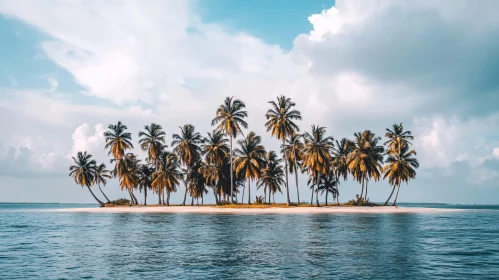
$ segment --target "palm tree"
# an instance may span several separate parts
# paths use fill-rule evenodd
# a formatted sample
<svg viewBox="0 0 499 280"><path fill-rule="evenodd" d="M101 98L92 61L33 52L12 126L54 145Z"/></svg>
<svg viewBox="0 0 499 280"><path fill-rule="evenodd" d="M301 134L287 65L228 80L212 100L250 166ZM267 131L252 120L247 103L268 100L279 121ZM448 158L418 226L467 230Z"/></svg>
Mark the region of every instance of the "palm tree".
<svg viewBox="0 0 499 280"><path fill-rule="evenodd" d="M304 145L302 141L302 135L297 134L295 133L289 137L286 141L281 152L286 155L287 155L287 159L289 164L289 170L291 174L295 174L296 185L297 193L298 205L300 202L299 192L298 179L298 169L302 170L301 169L301 162L303 157L303 153Z"/></svg>
<svg viewBox="0 0 499 280"><path fill-rule="evenodd" d="M102 164L96 166L95 170L95 174L94 183L98 185L99 189L109 204L110 201L103 191L102 190L100 186L102 184L104 187L107 183L107 179L111 178L111 171L110 171L106 169L106 165L104 163L100 163Z"/></svg>
<svg viewBox="0 0 499 280"><path fill-rule="evenodd" d="M189 173L191 167L195 162L201 158L202 151L199 145L203 143L204 139L197 131L196 133L193 125L188 124L181 127L180 126L181 132L180 134L173 134L173 140L171 144L173 148L173 151L178 157L181 162L186 168L187 173ZM184 196L183 205L185 205L189 182L186 176L186 190Z"/></svg>
<svg viewBox="0 0 499 280"><path fill-rule="evenodd" d="M261 137L256 135L254 132L250 132L245 139L238 141L240 148L236 149L235 152L236 160L235 158L234 163L236 174L242 174L247 181L248 185L248 204L251 204L250 197L251 199L250 184L251 180L255 180L260 177L261 171L265 164L264 159L266 154L265 149L263 145L261 145Z"/></svg>
<svg viewBox="0 0 499 280"><path fill-rule="evenodd" d="M348 177L349 171L348 164L348 160L349 154L353 151L354 143L346 138L342 138L340 141L336 140L335 141L331 151L333 159L333 163L335 170L335 175L338 179L342 177L345 182ZM339 205L339 200L337 200L337 204Z"/></svg>
<svg viewBox="0 0 499 280"><path fill-rule="evenodd" d="M92 156L86 152L82 153L83 152L78 152L76 158L72 156L75 165L70 166L69 169L70 171L69 176L74 178L76 184L81 185L82 187L86 186L94 198L99 204L101 207L105 204L97 198L90 188L95 181L95 177L96 161L92 159L91 160Z"/></svg>
<svg viewBox="0 0 499 280"><path fill-rule="evenodd" d="M229 159L230 148L227 143L229 140L225 136L223 132L215 130L206 137L205 138L204 143L201 147L203 152L205 155L205 162L206 164L202 166L200 171L206 179L206 184L213 188L215 196L216 203L219 204L220 200L217 194L220 195L221 190L220 185L221 176L223 175L222 168L223 164Z"/></svg>
<svg viewBox="0 0 499 280"><path fill-rule="evenodd" d="M271 135L276 138L282 140L282 147L284 149L286 139L299 131L299 127L292 121L297 120L301 120L301 115L299 111L292 109L296 105L291 99L282 95L277 98L277 102L273 101L269 101L271 108L267 111L266 116L267 121L265 125L268 131L271 131ZM286 191L287 205L290 205L290 201L288 179L288 162L286 153L283 155L285 166Z"/></svg>
<svg viewBox="0 0 499 280"><path fill-rule="evenodd" d="M194 164L187 175L190 186L189 188L192 196L191 205L193 205L194 197L196 200L196 204L199 205L199 198L203 199L202 200L202 205L204 200L204 195L209 192L206 187L207 185L207 180L203 174L204 168L203 168L205 164L200 160L197 160Z"/></svg>
<svg viewBox="0 0 499 280"><path fill-rule="evenodd" d="M367 199L367 186L366 189L366 194L364 197L364 185L370 178L374 178L375 181L379 180L381 175L381 164L383 161L383 156L384 148L377 144L381 139L380 137L376 137L375 134L368 130L366 130L361 133L355 133L354 147L348 158L348 166L351 173L357 182L361 183L362 187L360 197L366 199Z"/></svg>
<svg viewBox="0 0 499 280"><path fill-rule="evenodd" d="M180 165L177 156L169 151L163 150L160 154L158 158L158 168L153 174L152 187L159 193L166 191L167 194L166 205L169 206L170 192L176 192L176 188L179 184L183 177L180 169Z"/></svg>
<svg viewBox="0 0 499 280"><path fill-rule="evenodd" d="M321 179L319 183L318 189L321 193L321 194L325 192L326 194L325 205L328 206L328 196L330 192L333 196L333 199L338 199L339 195L339 191L338 188L339 184L339 180L337 176L335 174L335 170L331 168L330 172L321 177Z"/></svg>
<svg viewBox="0 0 499 280"><path fill-rule="evenodd" d="M148 155L146 161L153 163L156 170L158 169L159 161L159 155L163 149L167 147L165 144L165 139L166 133L162 130L162 126L154 123L149 124L144 126L145 131L139 131L138 136L142 138L139 141L140 146L143 151L147 151ZM158 193L159 204L161 204L161 194L163 193ZM164 196L163 199L164 202Z"/></svg>
<svg viewBox="0 0 499 280"><path fill-rule="evenodd" d="M418 160L412 156L417 154L413 149L409 151L409 147L406 145L397 146L395 151L391 152L386 160L386 164L383 168L384 178L389 178L389 182L393 187L392 191L388 199L384 205L387 205L393 194L396 186L397 188L397 193L393 205L396 205L397 200L400 186L402 182L408 183L409 179L414 179L416 175L416 170L419 166Z"/></svg>
<svg viewBox="0 0 499 280"><path fill-rule="evenodd" d="M223 104L219 106L216 112L216 117L213 119L211 124L212 126L217 125L217 130L223 132L229 136L230 142L230 178L231 202L234 203L233 196L234 183L233 176L233 159L232 142L233 138L236 138L238 134L242 134L241 126L246 129L249 125L243 119L247 117L247 113L244 109L245 105L241 100L237 99L233 100L233 97L226 97Z"/></svg>
<svg viewBox="0 0 499 280"><path fill-rule="evenodd" d="M302 167L308 171L311 176L316 180L316 187L320 181L320 175L326 173L331 162L331 156L330 152L332 145L333 139L331 136L325 137L326 129L327 128L314 125L312 125L312 132L310 133L306 132L304 135L305 144L304 145L303 156L303 160ZM318 192L316 198L316 204L319 208Z"/></svg>
<svg viewBox="0 0 499 280"><path fill-rule="evenodd" d="M113 172L119 179L121 189L124 190L126 189L129 193L131 200L132 204L138 204L138 201L133 193L133 191L139 183L140 179L140 162L135 155L131 153L127 153L122 159L111 161L116 161L115 169Z"/></svg>
<svg viewBox="0 0 499 280"><path fill-rule="evenodd" d="M108 125L109 130L104 133L106 143L105 148L109 148L109 152L108 155L113 155L114 159L118 160L124 157L125 151L129 149L133 149L133 146L131 142L131 134L125 131L127 130L127 126L123 125L120 120L116 125Z"/></svg>
<svg viewBox="0 0 499 280"><path fill-rule="evenodd" d="M113 173L112 171L113 176L117 176L119 172L115 172L120 168L119 166L121 162L125 155L126 150L133 149L133 145L131 142L131 133L126 132L127 126L118 121L116 125L108 125L108 131L104 132L105 140L106 144L104 148L109 149L108 155L112 155L113 159L112 158L111 162L115 162L115 167ZM131 198L132 198L131 202L134 203L132 196L134 194L130 193ZM131 190L127 189L129 192Z"/></svg>
<svg viewBox="0 0 499 280"><path fill-rule="evenodd" d="M201 147L205 156L205 160L206 164L212 164L219 165L223 164L224 160L229 157L230 149L229 145L227 143L229 140L225 138L223 133L220 131L213 131L212 133L208 133L208 135L205 139L203 144Z"/></svg>
<svg viewBox="0 0 499 280"><path fill-rule="evenodd" d="M147 205L147 191L148 189L152 189L152 183L153 179L152 175L155 171L155 168L147 164L141 164L139 167L140 170L138 187L141 192L144 191L144 205Z"/></svg>
<svg viewBox="0 0 499 280"><path fill-rule="evenodd" d="M258 188L264 187L264 195L267 189L269 193L269 197L268 199L270 204L270 194L274 195L278 191L282 193L281 187L285 182L283 178L284 176L282 165L280 164L282 160L277 158L277 154L273 151L269 151L265 157L265 164L261 176L258 180L257 184Z"/></svg>
<svg viewBox="0 0 499 280"><path fill-rule="evenodd" d="M413 140L415 138L411 135L411 131L404 131L403 124L401 123L399 124L393 124L393 125L392 129L386 129L387 133L386 131L385 137L389 139L389 140L384 143L385 146L388 145L388 149L387 152L395 151L399 153L400 153L401 148L410 144L409 140Z"/></svg>

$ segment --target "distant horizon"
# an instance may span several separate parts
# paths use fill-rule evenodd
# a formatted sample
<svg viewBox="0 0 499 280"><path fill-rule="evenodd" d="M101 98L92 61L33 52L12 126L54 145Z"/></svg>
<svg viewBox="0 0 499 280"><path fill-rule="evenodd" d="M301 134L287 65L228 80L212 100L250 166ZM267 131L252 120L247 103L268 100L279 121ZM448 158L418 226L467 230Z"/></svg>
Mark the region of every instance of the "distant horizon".
<svg viewBox="0 0 499 280"><path fill-rule="evenodd" d="M492 204L470 203L442 203L434 202L436 203L428 202L397 202L397 204L417 204L426 205L424 204L431 205L478 205L489 206L499 206L499 204ZM0 202L0 204L70 204L91 205L99 205L95 202ZM321 207L336 207L335 203L327 206L321 205ZM205 203L204 207L205 206L210 205L215 205L215 203ZM136 207L148 207L150 206L139 205ZM182 203L173 203L172 201L172 205L179 205ZM384 202L378 201L376 203L382 204ZM320 200L321 204L325 202ZM373 207L371 206L362 206L365 207ZM202 207L204 205L198 205ZM198 206L197 204L193 206ZM154 203L150 205L154 205ZM191 205L186 205L189 206Z"/></svg>

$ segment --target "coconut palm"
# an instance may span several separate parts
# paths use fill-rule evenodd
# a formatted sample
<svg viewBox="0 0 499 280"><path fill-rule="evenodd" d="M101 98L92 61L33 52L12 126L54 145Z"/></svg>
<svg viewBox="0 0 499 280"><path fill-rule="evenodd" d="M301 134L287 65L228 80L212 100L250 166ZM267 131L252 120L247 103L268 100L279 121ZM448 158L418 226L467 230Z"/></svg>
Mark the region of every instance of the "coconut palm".
<svg viewBox="0 0 499 280"><path fill-rule="evenodd" d="M139 191L144 192L144 205L147 205L147 191L152 189L152 183L153 179L152 175L155 171L155 168L147 164L142 164L139 166L140 172L139 177L139 181L138 185Z"/></svg>
<svg viewBox="0 0 499 280"><path fill-rule="evenodd" d="M105 148L108 149L109 147L109 151L108 155L112 155L116 160L124 157L125 151L129 149L133 149L133 146L131 142L131 134L126 131L128 126L123 125L120 120L116 125L109 125L108 128L109 130L104 133L106 143Z"/></svg>
<svg viewBox="0 0 499 280"><path fill-rule="evenodd" d="M342 138L340 141L336 140L335 141L331 152L333 159L332 159L335 171L335 175L338 179L342 177L345 182L348 177L349 172L348 163L348 155L352 152L354 147L354 143L346 138ZM338 202L339 205L339 201Z"/></svg>
<svg viewBox="0 0 499 280"><path fill-rule="evenodd" d="M217 125L217 130L222 132L229 136L230 148L230 176L231 202L234 202L233 198L234 180L233 176L234 172L233 159L233 146L232 144L233 138L236 138L238 134L242 134L241 126L246 129L248 125L244 119L247 117L247 112L244 110L245 106L244 102L238 99L232 99L235 97L226 97L223 104L219 106L216 112L216 117L213 119L211 124L212 126Z"/></svg>
<svg viewBox="0 0 499 280"><path fill-rule="evenodd" d="M201 198L203 203L205 194L208 193L207 186L207 181L203 173L205 164L201 160L197 160L194 164L187 175L189 183L190 184L189 189L192 197L191 204L192 206L195 198L196 200L196 204L199 205L199 198Z"/></svg>
<svg viewBox="0 0 499 280"><path fill-rule="evenodd" d="M74 178L74 181L79 185L83 187L86 186L94 198L99 204L102 207L105 203L98 199L92 191L91 188L92 185L95 181L95 177L96 161L92 159L92 156L86 152L78 152L76 158L72 156L73 162L74 160L74 165L70 166L69 169L70 171L69 176Z"/></svg>
<svg viewBox="0 0 499 280"><path fill-rule="evenodd" d="M267 111L266 116L267 121L265 125L268 131L271 131L272 137L282 140L282 148L285 146L285 142L288 137L290 137L299 131L299 127L292 121L301 120L301 116L300 112L292 108L296 105L291 99L282 95L277 98L277 102L273 101L269 101L271 108ZM290 205L289 187L288 180L288 162L286 153L283 155L285 166L285 180L287 205ZM286 152L286 149L282 150Z"/></svg>
<svg viewBox="0 0 499 280"><path fill-rule="evenodd" d="M366 199L367 199L367 186L365 197L364 194L364 185L372 178L376 181L380 179L381 173L381 164L383 160L383 156L384 148L377 143L382 139L380 137L376 137L375 134L368 130L366 130L361 133L354 133L354 146L348 158L348 167L352 175L357 182L361 183L362 187L360 197Z"/></svg>
<svg viewBox="0 0 499 280"><path fill-rule="evenodd" d="M183 178L180 168L180 164L176 155L164 149L159 155L158 168L153 174L152 187L159 193L166 191L167 196L166 201L166 205L169 206L170 192L176 192L178 186L180 182Z"/></svg>
<svg viewBox="0 0 499 280"><path fill-rule="evenodd" d="M234 164L235 170L238 175L242 174L247 181L248 187L248 204L250 204L251 192L251 188L250 184L251 180L255 180L259 178L265 163L264 159L266 154L265 149L263 145L261 145L261 137L256 135L254 132L250 132L244 139L238 141L239 148L235 150L235 157Z"/></svg>
<svg viewBox="0 0 499 280"><path fill-rule="evenodd" d="M203 145L201 145L202 150L205 155L205 160L206 164L214 164L219 165L223 164L224 160L229 157L230 149L229 145L227 143L229 141L221 131L213 131L212 133L208 133L208 135L205 139Z"/></svg>
<svg viewBox="0 0 499 280"><path fill-rule="evenodd" d="M325 191L326 196L325 203L326 206L328 206L328 196L330 192L333 196L333 200L334 199L338 200L339 194L338 185L339 187L339 179L336 175L336 174L335 170L331 168L331 170L321 177L321 179L319 183L318 190L322 195ZM339 205L339 203L337 200L337 204Z"/></svg>
<svg viewBox="0 0 499 280"><path fill-rule="evenodd" d="M173 134L173 140L171 144L173 148L173 152L177 155L180 162L184 165L186 169L186 173L189 173L190 169L195 162L201 158L202 152L200 145L204 140L202 136L197 132L195 132L195 128L192 124L188 124L181 127L180 126L181 132L180 134ZM188 178L186 176L186 190L184 196L183 205L185 205L186 198L189 184Z"/></svg>
<svg viewBox="0 0 499 280"><path fill-rule="evenodd" d="M330 136L325 137L326 129L327 128L314 125L312 125L312 129L311 133L305 132L304 137L305 143L304 143L302 168L306 169L309 173L316 181L315 185L317 186L320 181L321 174L326 174L332 158L330 152L331 148L333 144L333 138ZM319 205L318 193L316 191L316 204L319 208Z"/></svg>
<svg viewBox="0 0 499 280"><path fill-rule="evenodd" d="M395 199L392 205L396 205L396 203L401 183L404 182L408 183L408 181L415 178L416 174L416 170L419 166L418 160L412 156L417 154L413 149L409 151L409 147L406 145L400 145L402 146L396 147L396 151L391 152L385 162L387 163L383 168L384 175L384 179L387 178L389 179L389 183L393 186L392 192L387 200L384 205L387 205L392 196L395 189L397 186L397 191Z"/></svg>
<svg viewBox="0 0 499 280"><path fill-rule="evenodd" d="M149 124L151 125L145 125L144 128L145 131L139 131L138 136L140 137L139 144L143 151L147 151L148 155L146 161L154 164L155 169L158 170L159 155L163 149L167 147L165 144L165 139L166 133L162 130L162 126L154 123ZM158 193L159 204L161 204L161 194L163 193ZM163 199L164 202L164 196Z"/></svg>
<svg viewBox="0 0 499 280"><path fill-rule="evenodd" d="M404 131L403 124L401 123L399 124L393 124L392 129L386 129L387 133L386 131L385 137L389 139L389 140L384 143L385 147L387 145L388 147L387 152L395 151L399 153L401 148L410 144L409 140L413 140L415 138L411 135L411 131Z"/></svg>
<svg viewBox="0 0 499 280"><path fill-rule="evenodd" d="M298 179L298 168L301 172L301 161L302 163L304 145L302 139L302 135L294 133L286 141L281 152L286 155L289 165L288 167L291 174L295 174L296 185L297 193L298 205L300 202L299 192Z"/></svg>
<svg viewBox="0 0 499 280"><path fill-rule="evenodd" d="M101 165L96 165L94 183L97 184L99 189L109 204L110 201L103 191L102 190L100 186L102 184L104 187L107 183L107 179L111 178L111 171L106 169L106 165L103 163L99 164Z"/></svg>
<svg viewBox="0 0 499 280"><path fill-rule="evenodd" d="M281 164L282 160L277 158L277 154L273 151L269 151L265 157L265 163L262 172L261 176L258 180L257 185L258 189L264 186L264 195L268 189L269 195L268 199L270 204L270 195L274 196L277 191L282 193L281 186L283 186L285 182L283 178L284 174L283 169Z"/></svg>
<svg viewBox="0 0 499 280"><path fill-rule="evenodd" d="M122 159L116 160L111 160L116 162L115 169L112 173L119 178L119 183L122 190L127 190L131 198L132 204L138 204L138 201L133 192L138 185L140 180L140 161L135 155L131 153L127 153Z"/></svg>
<svg viewBox="0 0 499 280"><path fill-rule="evenodd" d="M311 196L310 205L313 205L314 192L317 192L316 186L317 186L315 178L312 174L309 173L308 179L307 181L307 185L311 191ZM318 195L317 193L316 195Z"/></svg>

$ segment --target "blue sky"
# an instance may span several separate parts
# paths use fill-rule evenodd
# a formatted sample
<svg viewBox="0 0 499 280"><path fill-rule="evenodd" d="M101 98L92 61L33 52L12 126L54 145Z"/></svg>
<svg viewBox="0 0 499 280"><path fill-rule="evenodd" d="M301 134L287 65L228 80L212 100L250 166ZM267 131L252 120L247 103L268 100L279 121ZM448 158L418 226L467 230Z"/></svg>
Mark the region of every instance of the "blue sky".
<svg viewBox="0 0 499 280"><path fill-rule="evenodd" d="M216 108L226 95L235 95L247 103L249 129L262 136L266 148L277 150L280 142L270 137L264 127L267 101L282 93L294 99L303 116L300 127L307 132L312 124L326 125L328 133L336 139L352 136L354 132L369 129L382 137L387 127L400 122L416 136L413 144L421 164L417 178L401 189L400 201L463 203L499 203L499 132L499 84L495 78L499 53L499 21L494 13L499 7L496 1L329 1L323 0L295 1L240 1L218 0L194 1L68 1L0 0L0 125L5 133L0 134L0 189L3 201L27 201L92 202L92 198L66 175L71 156L82 149L92 153L99 162L109 162L102 134L108 125L120 120L127 124L136 142L137 133L146 123L159 122L170 137L182 124L191 123L203 134L211 130L210 121ZM386 180L370 184L371 200L383 201L391 190ZM340 201L347 201L359 191L359 185L350 179L340 186ZM113 199L124 196L114 179L105 189ZM300 177L300 195L307 198L306 175ZM135 149L140 158L146 157L142 151Z"/></svg>
<svg viewBox="0 0 499 280"><path fill-rule="evenodd" d="M329 8L334 5L334 1L330 0L311 0L307 1L297 0L288 1L284 0L267 1L263 0L247 1L217 0L209 0L205 1L199 1L197 9L201 18L207 22L221 24L230 31L235 32L244 32L259 38L270 44L276 44L287 50L291 49L293 41L299 33L305 33L309 32L311 25L307 19L310 15Z"/></svg>

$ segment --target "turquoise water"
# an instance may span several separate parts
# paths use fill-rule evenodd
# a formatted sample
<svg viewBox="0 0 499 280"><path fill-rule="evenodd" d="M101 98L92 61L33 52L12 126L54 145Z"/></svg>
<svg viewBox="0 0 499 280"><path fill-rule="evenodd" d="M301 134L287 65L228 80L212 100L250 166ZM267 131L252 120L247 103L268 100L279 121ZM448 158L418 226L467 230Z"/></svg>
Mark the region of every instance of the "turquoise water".
<svg viewBox="0 0 499 280"><path fill-rule="evenodd" d="M93 205L43 204L0 204L0 279L313 279L349 278L365 279L499 279L499 206L453 206L470 210L459 212L428 214L342 214L320 215L246 215L75 213L41 212L32 210L75 207L96 207ZM449 207L444 205L422 205L428 207Z"/></svg>

